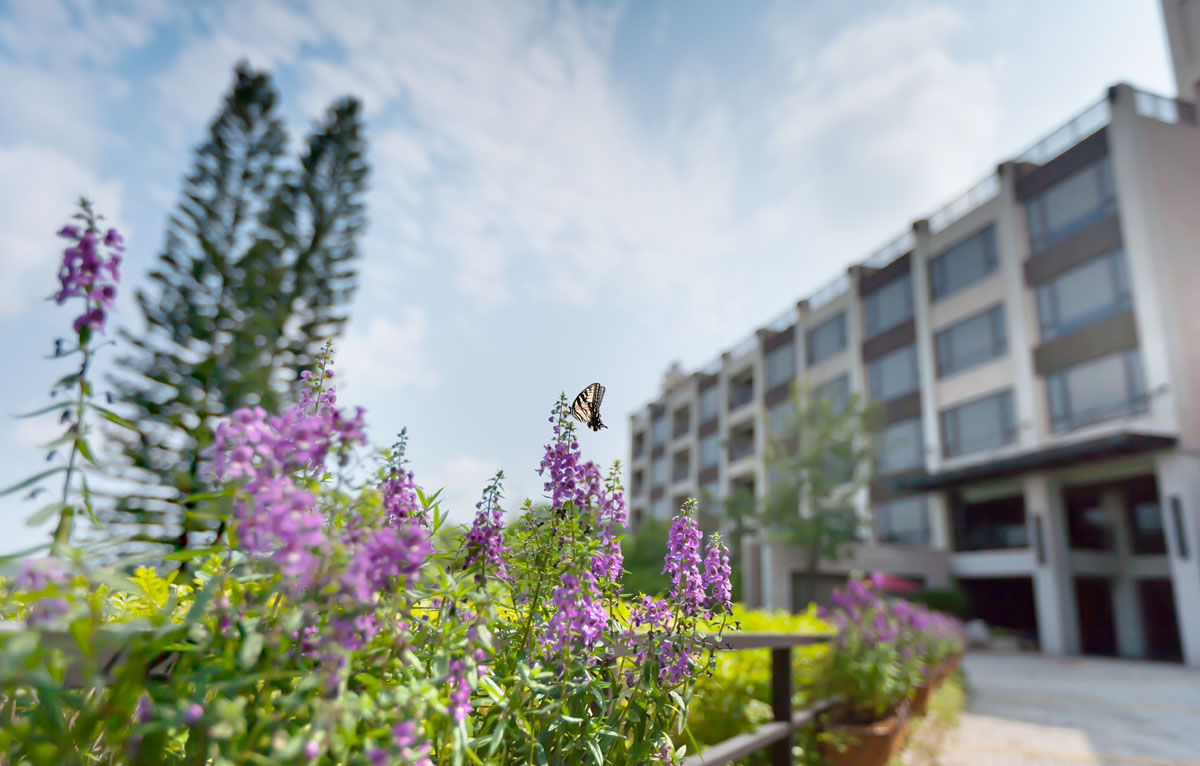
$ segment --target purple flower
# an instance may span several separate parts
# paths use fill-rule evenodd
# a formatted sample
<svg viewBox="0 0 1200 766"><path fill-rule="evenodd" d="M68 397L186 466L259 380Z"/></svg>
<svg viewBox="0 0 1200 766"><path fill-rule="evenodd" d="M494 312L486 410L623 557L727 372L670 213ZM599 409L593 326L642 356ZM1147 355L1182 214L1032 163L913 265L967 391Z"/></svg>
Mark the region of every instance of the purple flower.
<svg viewBox="0 0 1200 766"><path fill-rule="evenodd" d="M722 613L729 613L731 609L732 586L731 581L731 570L728 553L719 535L714 535L708 544L704 562L705 576L711 590L708 604L712 611Z"/></svg>
<svg viewBox="0 0 1200 766"><path fill-rule="evenodd" d="M428 757L429 743L421 741L417 736L415 723L411 721L400 721L393 728L393 742L400 752L400 764L410 764L414 766L432 766L432 762ZM389 762L382 751L374 751L384 755L384 760L378 760L374 752L371 756L374 763L384 764Z"/></svg>
<svg viewBox="0 0 1200 766"><path fill-rule="evenodd" d="M481 501L476 505L477 511L474 521L464 540L464 547L467 551L464 568L469 569L480 563L480 568L476 575L476 580L482 583L485 579L484 570L490 568L494 574L502 578L508 576L504 556L506 551L502 531L502 510L499 504L501 497L501 483L503 471L497 473L485 489Z"/></svg>
<svg viewBox="0 0 1200 766"><path fill-rule="evenodd" d="M707 599L699 572L700 560L700 543L702 535L692 514L696 501L690 500L673 519L668 540L668 549L662 573L671 576L672 584L670 595L672 600L679 604L686 615L704 614L704 604Z"/></svg>
<svg viewBox="0 0 1200 766"><path fill-rule="evenodd" d="M304 750L305 756L310 759L316 758L320 753L320 744L314 739L310 739L305 743Z"/></svg>
<svg viewBox="0 0 1200 766"><path fill-rule="evenodd" d="M585 649L591 648L601 636L608 622L608 613L599 601L594 580L590 572L584 572L580 578L565 572L560 577L560 581L551 600L552 615L545 628L542 642L548 652L557 653L569 648L577 642Z"/></svg>
<svg viewBox="0 0 1200 766"><path fill-rule="evenodd" d="M464 721L472 709L470 702L471 688L467 679L467 669L465 660L461 657L450 660L449 665L449 672L445 680L449 687L449 703L447 711L455 721Z"/></svg>
<svg viewBox="0 0 1200 766"><path fill-rule="evenodd" d="M370 604L375 593L384 589L391 578L413 574L419 570L425 559L433 550L428 531L411 521L406 521L403 526L385 527L367 531L364 538L341 573L340 582L345 592L360 603Z"/></svg>
<svg viewBox="0 0 1200 766"><path fill-rule="evenodd" d="M204 715L204 708L200 704L193 702L188 705L183 712L182 719L186 725L194 725L202 719Z"/></svg>
<svg viewBox="0 0 1200 766"><path fill-rule="evenodd" d="M20 570L13 580L13 584L16 589L34 592L40 591L50 584L63 584L67 579L67 573L63 562L52 555L38 559L27 559L23 561Z"/></svg>
<svg viewBox="0 0 1200 766"><path fill-rule="evenodd" d="M135 720L140 723L147 723L153 719L153 704L147 692L143 691L136 704L134 714Z"/></svg>
<svg viewBox="0 0 1200 766"><path fill-rule="evenodd" d="M106 319L105 309L111 308L115 300L116 284L119 280L118 267L124 240L115 229L109 229L102 243L108 252L100 253L101 243L97 241L97 217L88 204L84 202L85 227L70 225L62 227L57 233L60 237L76 240L74 245L65 249L59 270L60 288L54 297L59 306L72 297L84 297L85 309L73 322L74 332L79 333L86 329L103 332Z"/></svg>
<svg viewBox="0 0 1200 766"><path fill-rule="evenodd" d="M50 597L48 598L41 598L33 602L28 608L26 616L26 622L29 627L34 628L49 625L70 611L70 605L65 599L58 597Z"/></svg>

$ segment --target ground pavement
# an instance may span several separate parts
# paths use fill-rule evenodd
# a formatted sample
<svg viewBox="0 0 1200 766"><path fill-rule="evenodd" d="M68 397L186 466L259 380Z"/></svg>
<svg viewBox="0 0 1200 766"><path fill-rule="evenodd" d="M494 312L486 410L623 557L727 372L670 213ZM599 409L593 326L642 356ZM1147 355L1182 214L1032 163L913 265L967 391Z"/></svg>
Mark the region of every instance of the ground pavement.
<svg viewBox="0 0 1200 766"><path fill-rule="evenodd" d="M959 728L949 733L937 762L943 766L1200 766L1200 672L1176 665L1103 659L1057 659L1027 654L972 654L964 660L970 697Z"/></svg>

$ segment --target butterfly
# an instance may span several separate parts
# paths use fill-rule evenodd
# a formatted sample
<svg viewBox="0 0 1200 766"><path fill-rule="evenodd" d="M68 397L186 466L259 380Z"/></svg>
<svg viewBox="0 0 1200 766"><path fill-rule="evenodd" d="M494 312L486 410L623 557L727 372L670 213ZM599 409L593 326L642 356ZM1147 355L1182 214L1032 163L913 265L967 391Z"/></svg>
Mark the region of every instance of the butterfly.
<svg viewBox="0 0 1200 766"><path fill-rule="evenodd" d="M578 420L584 423L592 430L597 432L602 428L608 427L600 421L600 407L606 388L598 383L593 383L582 390L575 399L571 409L571 414Z"/></svg>

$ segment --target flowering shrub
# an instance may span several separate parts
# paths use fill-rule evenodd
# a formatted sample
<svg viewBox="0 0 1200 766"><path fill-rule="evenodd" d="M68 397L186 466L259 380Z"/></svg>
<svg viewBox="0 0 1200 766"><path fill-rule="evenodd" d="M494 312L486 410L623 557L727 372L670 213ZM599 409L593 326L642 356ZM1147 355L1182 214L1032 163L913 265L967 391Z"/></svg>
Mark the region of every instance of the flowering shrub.
<svg viewBox="0 0 1200 766"><path fill-rule="evenodd" d="M836 608L826 616L837 626L839 633L837 644L817 678L817 688L826 695L841 694L843 699L832 715L837 721L848 723L869 723L885 718L897 709L919 684L923 682L942 660L963 650L964 640L961 623L953 618L906 601L886 599L881 595L877 576L867 579L851 578L844 589L835 591L832 598Z"/></svg>
<svg viewBox="0 0 1200 766"><path fill-rule="evenodd" d="M363 413L338 406L331 348L301 379L294 405L274 414L257 407L237 410L221 420L204 458L217 490L188 498L189 512L212 521L217 536L209 547L168 556L195 564L187 583L153 569L135 552L111 553L119 538L78 543L71 534L76 511L93 509L85 475L100 469L85 439L84 414L95 411L118 426L129 427L115 412L93 405L86 373L116 285L118 256L99 257L99 242L119 248L119 234L98 235L97 218L85 207L85 230L63 229L76 243L64 256L61 299L80 297L86 303L75 328L84 364L66 382L79 394L68 410L70 459L14 489L63 473L62 500L39 513L60 516L50 556L25 561L17 578L0 584L0 615L21 621L21 629L0 634L0 749L9 763L395 764L675 762L681 753L670 737L684 731L695 682L714 667L713 645L701 633L724 630L731 612L728 555L718 538L703 549L691 502L674 519L664 570L673 580L667 597L621 602L621 539L627 516L617 465L607 475L582 456L564 396L552 408L552 434L540 466L549 505L525 504L514 524L503 525L503 473L486 485L470 528L455 528L405 465L406 439L381 453L377 474L366 480L349 470L365 440Z"/></svg>

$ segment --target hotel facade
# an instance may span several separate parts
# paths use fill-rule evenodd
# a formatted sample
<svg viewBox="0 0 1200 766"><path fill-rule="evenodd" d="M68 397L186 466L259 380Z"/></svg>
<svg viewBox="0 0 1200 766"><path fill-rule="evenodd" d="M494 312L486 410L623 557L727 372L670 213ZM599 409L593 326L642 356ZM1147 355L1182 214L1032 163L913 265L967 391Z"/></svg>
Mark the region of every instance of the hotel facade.
<svg viewBox="0 0 1200 766"><path fill-rule="evenodd" d="M1173 660L1200 667L1200 309L1200 129L1195 101L1200 65L1177 41L1200 40L1200 9L1195 1L1163 0L1181 99L1165 98L1115 84L1098 102L941 209L912 223L898 238L698 371L669 370L660 396L631 416L630 503L633 521L670 517L687 496L725 498L741 488L765 498L771 481L763 458L769 434L785 415L793 385L835 400L852 391L877 404L881 421L874 435L876 472L856 501L864 532L847 559L823 562L821 571L831 584L853 571L877 570L966 591L976 616L1031 640L1050 655L1093 654ZM750 605L796 609L802 554L764 535L743 542L743 599Z"/></svg>

